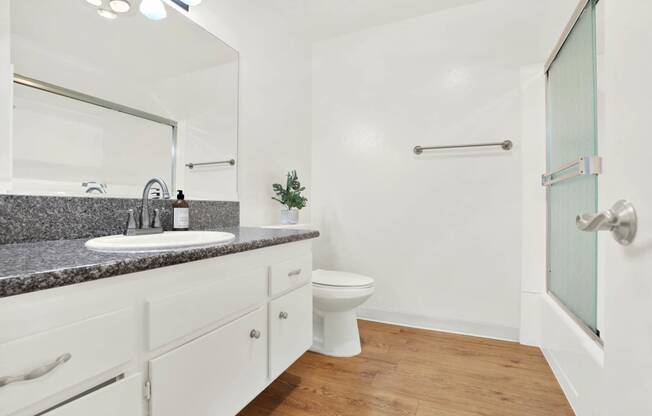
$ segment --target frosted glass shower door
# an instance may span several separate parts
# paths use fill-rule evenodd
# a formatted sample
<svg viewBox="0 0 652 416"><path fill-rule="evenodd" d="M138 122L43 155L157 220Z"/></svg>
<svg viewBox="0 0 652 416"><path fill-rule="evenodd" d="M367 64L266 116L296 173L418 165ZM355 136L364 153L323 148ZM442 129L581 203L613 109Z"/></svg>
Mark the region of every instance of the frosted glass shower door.
<svg viewBox="0 0 652 416"><path fill-rule="evenodd" d="M595 4L590 0L548 71L547 88L548 172L552 172L580 157L597 155L597 103L596 60L596 33ZM558 182L548 188L548 290L595 333L598 333L597 321L597 233L579 232L576 226L576 216L581 213L597 212L597 176L580 176L575 178Z"/></svg>

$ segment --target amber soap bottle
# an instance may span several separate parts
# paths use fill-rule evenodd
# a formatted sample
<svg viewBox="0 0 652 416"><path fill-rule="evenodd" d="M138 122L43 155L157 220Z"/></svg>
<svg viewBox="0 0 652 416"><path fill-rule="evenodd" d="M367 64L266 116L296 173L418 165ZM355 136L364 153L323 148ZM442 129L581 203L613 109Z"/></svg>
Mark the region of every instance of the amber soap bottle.
<svg viewBox="0 0 652 416"><path fill-rule="evenodd" d="M185 231L189 230L189 205L187 201L185 201L185 196L182 190L178 190L177 199L172 203L173 213L173 231Z"/></svg>

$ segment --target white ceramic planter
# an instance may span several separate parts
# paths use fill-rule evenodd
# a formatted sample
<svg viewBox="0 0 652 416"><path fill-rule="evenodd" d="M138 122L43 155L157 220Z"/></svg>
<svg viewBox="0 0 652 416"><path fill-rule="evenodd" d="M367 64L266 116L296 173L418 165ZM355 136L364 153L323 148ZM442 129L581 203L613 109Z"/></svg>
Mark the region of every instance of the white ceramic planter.
<svg viewBox="0 0 652 416"><path fill-rule="evenodd" d="M299 219L299 210L295 209L291 209L293 210L281 210L281 217L280 215L281 224L297 224Z"/></svg>

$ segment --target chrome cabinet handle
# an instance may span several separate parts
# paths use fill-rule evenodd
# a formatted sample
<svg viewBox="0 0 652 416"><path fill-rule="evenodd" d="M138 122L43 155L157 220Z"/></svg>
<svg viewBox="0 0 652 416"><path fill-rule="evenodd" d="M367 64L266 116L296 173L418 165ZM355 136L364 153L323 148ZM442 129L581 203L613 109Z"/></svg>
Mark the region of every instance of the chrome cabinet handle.
<svg viewBox="0 0 652 416"><path fill-rule="evenodd" d="M70 353L66 353L56 358L54 362L37 368L25 374L17 376L10 376L0 377L0 388L13 383L27 381L36 379L46 375L54 370L58 367L64 364L69 361L72 357Z"/></svg>
<svg viewBox="0 0 652 416"><path fill-rule="evenodd" d="M289 315L288 314L287 312L280 312L279 317L279 319L286 320L287 320Z"/></svg>
<svg viewBox="0 0 652 416"><path fill-rule="evenodd" d="M261 332L257 330L253 329L252 329L250 333L250 337L253 339L259 339L261 336Z"/></svg>
<svg viewBox="0 0 652 416"><path fill-rule="evenodd" d="M301 274L302 270L303 269L298 269L291 271L288 273L288 277L296 276Z"/></svg>
<svg viewBox="0 0 652 416"><path fill-rule="evenodd" d="M637 231L637 215L634 206L629 202L624 200L620 200L610 209L594 214L581 214L576 217L576 223L577 227L580 231L591 232L606 230L611 231L615 240L622 245L629 245L634 241Z"/></svg>

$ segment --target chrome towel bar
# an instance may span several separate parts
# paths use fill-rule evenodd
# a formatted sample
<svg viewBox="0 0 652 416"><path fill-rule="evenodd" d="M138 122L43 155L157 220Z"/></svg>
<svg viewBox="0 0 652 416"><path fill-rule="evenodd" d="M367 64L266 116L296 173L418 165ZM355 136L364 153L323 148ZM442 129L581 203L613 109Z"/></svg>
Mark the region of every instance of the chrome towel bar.
<svg viewBox="0 0 652 416"><path fill-rule="evenodd" d="M493 147L498 146L507 151L511 150L513 146L513 142L509 140L502 141L504 142L486 143L475 144L455 145L433 146L423 147L425 146L416 146L413 150L416 155L422 154L424 150L432 150L449 149L466 148L489 147Z"/></svg>
<svg viewBox="0 0 652 416"><path fill-rule="evenodd" d="M212 165L216 165L227 164L231 166L234 166L236 162L234 159L229 159L231 160L217 161L210 162L190 163L184 165L190 169L192 169L196 166Z"/></svg>
<svg viewBox="0 0 652 416"><path fill-rule="evenodd" d="M581 176L585 176L598 175L602 173L602 158L599 156L586 156L563 165L554 171L542 175L542 186L548 187L566 180ZM571 169L572 168L577 168L563 175L556 177L554 176Z"/></svg>

